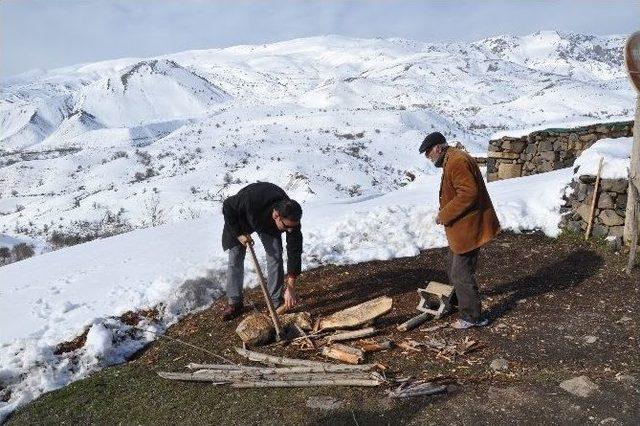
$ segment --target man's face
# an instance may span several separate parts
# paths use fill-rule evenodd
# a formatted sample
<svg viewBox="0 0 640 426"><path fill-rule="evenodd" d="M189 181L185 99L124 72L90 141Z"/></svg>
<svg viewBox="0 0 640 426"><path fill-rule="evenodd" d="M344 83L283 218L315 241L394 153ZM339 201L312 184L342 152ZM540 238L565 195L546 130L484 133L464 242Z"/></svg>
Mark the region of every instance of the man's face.
<svg viewBox="0 0 640 426"><path fill-rule="evenodd" d="M276 225L279 231L284 232L291 232L296 229L300 226L300 222L291 221L291 220L281 217L278 212L274 210L273 214L273 218Z"/></svg>
<svg viewBox="0 0 640 426"><path fill-rule="evenodd" d="M439 157L442 149L442 145L436 145L429 150L425 152L425 157L435 164L435 163Z"/></svg>

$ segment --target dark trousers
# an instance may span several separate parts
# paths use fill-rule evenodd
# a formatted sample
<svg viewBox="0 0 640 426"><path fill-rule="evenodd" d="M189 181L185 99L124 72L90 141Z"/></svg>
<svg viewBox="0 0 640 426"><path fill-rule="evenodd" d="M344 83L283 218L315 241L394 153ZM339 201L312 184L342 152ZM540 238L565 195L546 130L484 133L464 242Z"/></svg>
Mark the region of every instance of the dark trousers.
<svg viewBox="0 0 640 426"><path fill-rule="evenodd" d="M280 236L276 237L265 233L257 233L260 239L266 252L267 264L267 285L270 296L275 307L281 306L283 299L283 288L284 276L282 240ZM243 299L244 263L246 252L246 248L240 244L229 249L229 259L227 271L226 293L230 304L237 304L242 303Z"/></svg>
<svg viewBox="0 0 640 426"><path fill-rule="evenodd" d="M463 254L456 254L450 251L449 256L450 264L449 279L455 290L460 317L465 320L475 322L481 320L481 305L479 296L478 287L475 277L479 249L476 249Z"/></svg>

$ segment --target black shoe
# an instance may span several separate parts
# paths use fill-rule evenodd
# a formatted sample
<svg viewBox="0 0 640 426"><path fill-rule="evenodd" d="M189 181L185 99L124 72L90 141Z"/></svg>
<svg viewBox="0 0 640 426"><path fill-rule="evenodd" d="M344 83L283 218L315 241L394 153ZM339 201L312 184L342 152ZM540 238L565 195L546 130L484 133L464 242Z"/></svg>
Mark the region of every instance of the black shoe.
<svg viewBox="0 0 640 426"><path fill-rule="evenodd" d="M222 317L223 321L228 321L233 319L241 315L243 311L243 307L242 303L239 303L235 304L228 304L226 308L223 310Z"/></svg>

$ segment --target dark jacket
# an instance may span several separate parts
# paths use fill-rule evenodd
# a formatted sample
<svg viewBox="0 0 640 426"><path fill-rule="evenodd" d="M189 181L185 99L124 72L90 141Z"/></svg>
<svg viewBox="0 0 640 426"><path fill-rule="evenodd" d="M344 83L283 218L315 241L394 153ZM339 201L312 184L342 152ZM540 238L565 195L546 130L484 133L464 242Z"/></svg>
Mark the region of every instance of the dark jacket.
<svg viewBox="0 0 640 426"><path fill-rule="evenodd" d="M465 253L475 249L485 244L496 236L500 230L500 225L480 171L475 160L465 152L449 146L446 152L444 161L439 200L440 204L438 219L444 226L451 251L457 254Z"/></svg>
<svg viewBox="0 0 640 426"><path fill-rule="evenodd" d="M225 222L222 237L223 250L227 250L240 244L237 237L241 235L250 234L254 232L265 233L279 237L282 232L278 229L272 217L272 212L277 202L289 199L284 190L274 184L266 182L251 183L236 194L226 199L223 203L223 214ZM301 270L301 258L303 238L300 228L286 233L287 269L288 274L298 275Z"/></svg>

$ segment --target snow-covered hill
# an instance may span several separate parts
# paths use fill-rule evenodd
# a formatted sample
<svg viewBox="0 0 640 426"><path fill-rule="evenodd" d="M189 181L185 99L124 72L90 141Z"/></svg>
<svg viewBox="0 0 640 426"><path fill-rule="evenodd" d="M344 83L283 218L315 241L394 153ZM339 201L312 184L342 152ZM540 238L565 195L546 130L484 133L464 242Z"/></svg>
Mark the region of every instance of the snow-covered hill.
<svg viewBox="0 0 640 426"><path fill-rule="evenodd" d="M470 151L481 155L494 132L563 123L587 123L630 118L634 98L622 67L623 36L600 37L558 32L542 32L523 37L500 36L468 44L433 44L399 40L365 40L331 36L302 39L265 45L185 52L156 58L109 61L17 76L2 81L0 108L0 233L45 239L54 231L100 233L112 217L131 228L198 217L220 210L219 201L248 182L265 179L280 185L301 201L316 201L385 194L408 183L406 171L418 177L435 172L415 151L425 133L438 129L452 140L461 141Z"/></svg>

